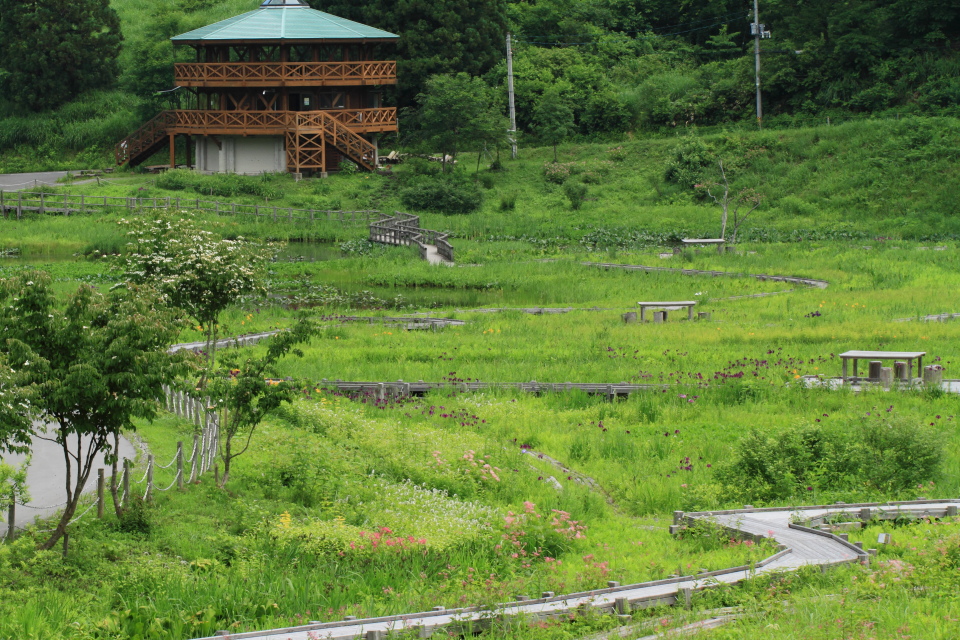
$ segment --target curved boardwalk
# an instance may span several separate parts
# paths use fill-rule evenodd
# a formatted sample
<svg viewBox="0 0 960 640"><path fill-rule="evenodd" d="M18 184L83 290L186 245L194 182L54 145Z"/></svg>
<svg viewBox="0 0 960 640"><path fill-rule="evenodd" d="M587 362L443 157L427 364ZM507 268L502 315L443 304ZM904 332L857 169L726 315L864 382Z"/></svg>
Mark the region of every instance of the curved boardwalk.
<svg viewBox="0 0 960 640"><path fill-rule="evenodd" d="M816 288L825 289L830 285L828 281L805 277L774 275L705 270L658 267L639 265L630 265L610 263L583 262L582 265L610 269L614 268L637 271L681 273L685 275L710 276L746 277L779 282L787 282Z"/></svg>
<svg viewBox="0 0 960 640"><path fill-rule="evenodd" d="M592 609L608 612L626 613L631 610L659 605L686 604L692 592L723 584L733 584L758 575L792 570L809 565L828 566L851 563L869 564L870 554L838 536L797 524L797 520L815 524L827 517L850 519L938 518L956 515L960 500L921 500L908 502L844 504L689 513L676 512L675 519L678 523L712 522L729 529L737 535L748 538L773 538L781 547L777 553L755 565L628 585L611 584L608 588L556 596L548 594L541 598L502 603L493 608L479 607L444 609L400 615L322 623L264 631L230 634L230 638L238 640L312 640L319 638L334 640L379 640L389 632L406 629L419 629L419 637L428 637L436 630L452 631L480 627L492 617L523 616L529 619L546 618Z"/></svg>

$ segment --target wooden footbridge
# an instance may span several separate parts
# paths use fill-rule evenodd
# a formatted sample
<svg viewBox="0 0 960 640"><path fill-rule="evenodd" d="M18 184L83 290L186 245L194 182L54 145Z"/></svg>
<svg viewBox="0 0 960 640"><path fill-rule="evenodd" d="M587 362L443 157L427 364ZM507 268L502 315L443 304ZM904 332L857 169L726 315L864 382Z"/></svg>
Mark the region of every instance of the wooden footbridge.
<svg viewBox="0 0 960 640"><path fill-rule="evenodd" d="M383 213L377 221L371 223L369 227L369 241L385 244L411 246L415 245L419 247L421 257L432 264L441 264L452 265L454 261L454 251L446 233L421 228L419 216L398 212L391 216Z"/></svg>
<svg viewBox="0 0 960 640"><path fill-rule="evenodd" d="M715 523L743 539L772 539L778 544L777 552L759 563L714 571L626 585L611 581L606 588L560 595L545 591L538 597L518 596L515 600L490 607L471 607L448 609L440 605L429 611L361 619L351 617L338 621L242 633L225 633L202 640L217 640L226 636L233 640L311 640L317 638L333 640L381 640L392 632L409 631L424 639L435 634L466 634L489 625L492 618L521 616L528 620L557 618L593 611L628 615L633 610L664 605L690 606L692 595L696 592L726 584L733 584L761 575L795 570L805 566L829 567L854 563L868 565L875 550L867 550L839 535L815 527L827 520L860 521L952 517L957 515L960 500L918 500L901 502L824 505L686 513L675 511L673 529L700 522Z"/></svg>

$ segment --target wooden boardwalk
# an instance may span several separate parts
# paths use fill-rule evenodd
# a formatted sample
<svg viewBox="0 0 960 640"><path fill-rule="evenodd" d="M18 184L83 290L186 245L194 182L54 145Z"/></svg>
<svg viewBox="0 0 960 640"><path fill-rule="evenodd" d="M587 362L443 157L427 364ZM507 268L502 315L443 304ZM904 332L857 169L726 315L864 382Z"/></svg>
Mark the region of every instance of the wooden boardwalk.
<svg viewBox="0 0 960 640"><path fill-rule="evenodd" d="M369 240L376 243L405 246L419 246L421 258L433 264L450 266L454 264L454 250L448 239L448 234L432 230L421 228L419 216L399 212L395 212L393 216L384 214L369 225Z"/></svg>
<svg viewBox="0 0 960 640"><path fill-rule="evenodd" d="M781 547L774 555L752 566L740 566L722 570L628 585L609 583L607 588L561 595L546 593L544 597L501 603L492 607L473 607L446 609L441 605L430 611L362 619L354 619L261 631L229 634L231 640L311 640L318 638L333 640L381 640L390 632L412 630L420 637L428 637L438 630L443 633L482 628L493 617L523 616L529 620L560 617L592 610L608 613L628 613L632 610L661 605L687 604L693 592L725 584L734 584L759 575L794 570L802 566L815 565L826 567L851 563L869 564L871 554L839 536L791 522L798 519L813 525L829 517L840 517L852 519L941 518L956 515L960 500L921 500L903 502L825 505L688 513L676 512L676 523L713 522L730 529L739 536L753 539L772 538ZM202 640L216 640L220 635Z"/></svg>
<svg viewBox="0 0 960 640"><path fill-rule="evenodd" d="M722 276L746 278L753 278L764 281L785 282L823 289L829 286L828 281L805 277L744 273L734 272L688 269L607 263L589 262L582 262L586 266L592 266L607 269L618 269L653 272L668 272L699 276L705 275L718 277Z"/></svg>

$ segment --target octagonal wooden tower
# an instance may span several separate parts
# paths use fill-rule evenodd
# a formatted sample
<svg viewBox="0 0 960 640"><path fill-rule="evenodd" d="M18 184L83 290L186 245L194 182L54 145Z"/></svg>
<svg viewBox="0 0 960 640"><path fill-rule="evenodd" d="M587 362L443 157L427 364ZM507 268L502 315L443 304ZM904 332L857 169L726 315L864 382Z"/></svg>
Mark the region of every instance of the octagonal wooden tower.
<svg viewBox="0 0 960 640"><path fill-rule="evenodd" d="M188 108L164 111L116 146L117 164L138 165L169 144L173 167L176 135L187 137L187 164L192 166L191 149L196 149L196 168L203 171L245 173L285 171L319 173L335 170L345 158L368 170L377 166L377 134L397 130L396 107L382 107L380 87L396 83L396 62L380 52L399 37L393 34L312 9L300 0L265 0L259 9L171 38L175 46L193 47L196 61L174 65L175 85L188 91Z"/></svg>

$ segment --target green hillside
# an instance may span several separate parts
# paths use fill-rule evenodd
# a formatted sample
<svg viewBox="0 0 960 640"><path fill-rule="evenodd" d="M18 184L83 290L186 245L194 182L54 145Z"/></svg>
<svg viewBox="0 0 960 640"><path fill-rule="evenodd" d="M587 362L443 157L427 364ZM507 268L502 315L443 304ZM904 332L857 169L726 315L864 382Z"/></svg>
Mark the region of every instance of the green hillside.
<svg viewBox="0 0 960 640"><path fill-rule="evenodd" d="M288 176L202 176L180 171L159 176L123 174L100 181L65 185L46 192L133 197L198 199L309 209L408 211L422 214L426 227L452 231L460 241L460 251L495 252L491 240L538 248L628 249L666 243L685 237L715 237L719 234L720 207L692 184L719 180L718 161L722 159L733 193L749 188L764 196L761 205L741 227L743 241L788 241L872 238L940 239L960 237L960 221L953 187L960 176L960 119L918 117L899 120L864 120L837 125L783 130L698 133L695 129L676 136L636 136L621 143L562 144L556 165L550 148L521 149L520 160L503 160L503 171L490 171L486 157L476 173L476 155L464 154L451 178L438 177L439 164L418 161L402 163L387 175L344 174L296 183ZM55 219L46 222L49 231L35 237L27 226L8 239L24 250L50 250L57 237L69 238L71 251L88 247L109 250L121 240L107 215L100 225ZM438 182L479 193L481 205L474 213L448 216L408 205L410 191ZM239 215L230 222L241 233L289 239L344 240L366 236L365 228L255 224ZM568 184L584 185L587 194L581 207L574 210L564 188Z"/></svg>

